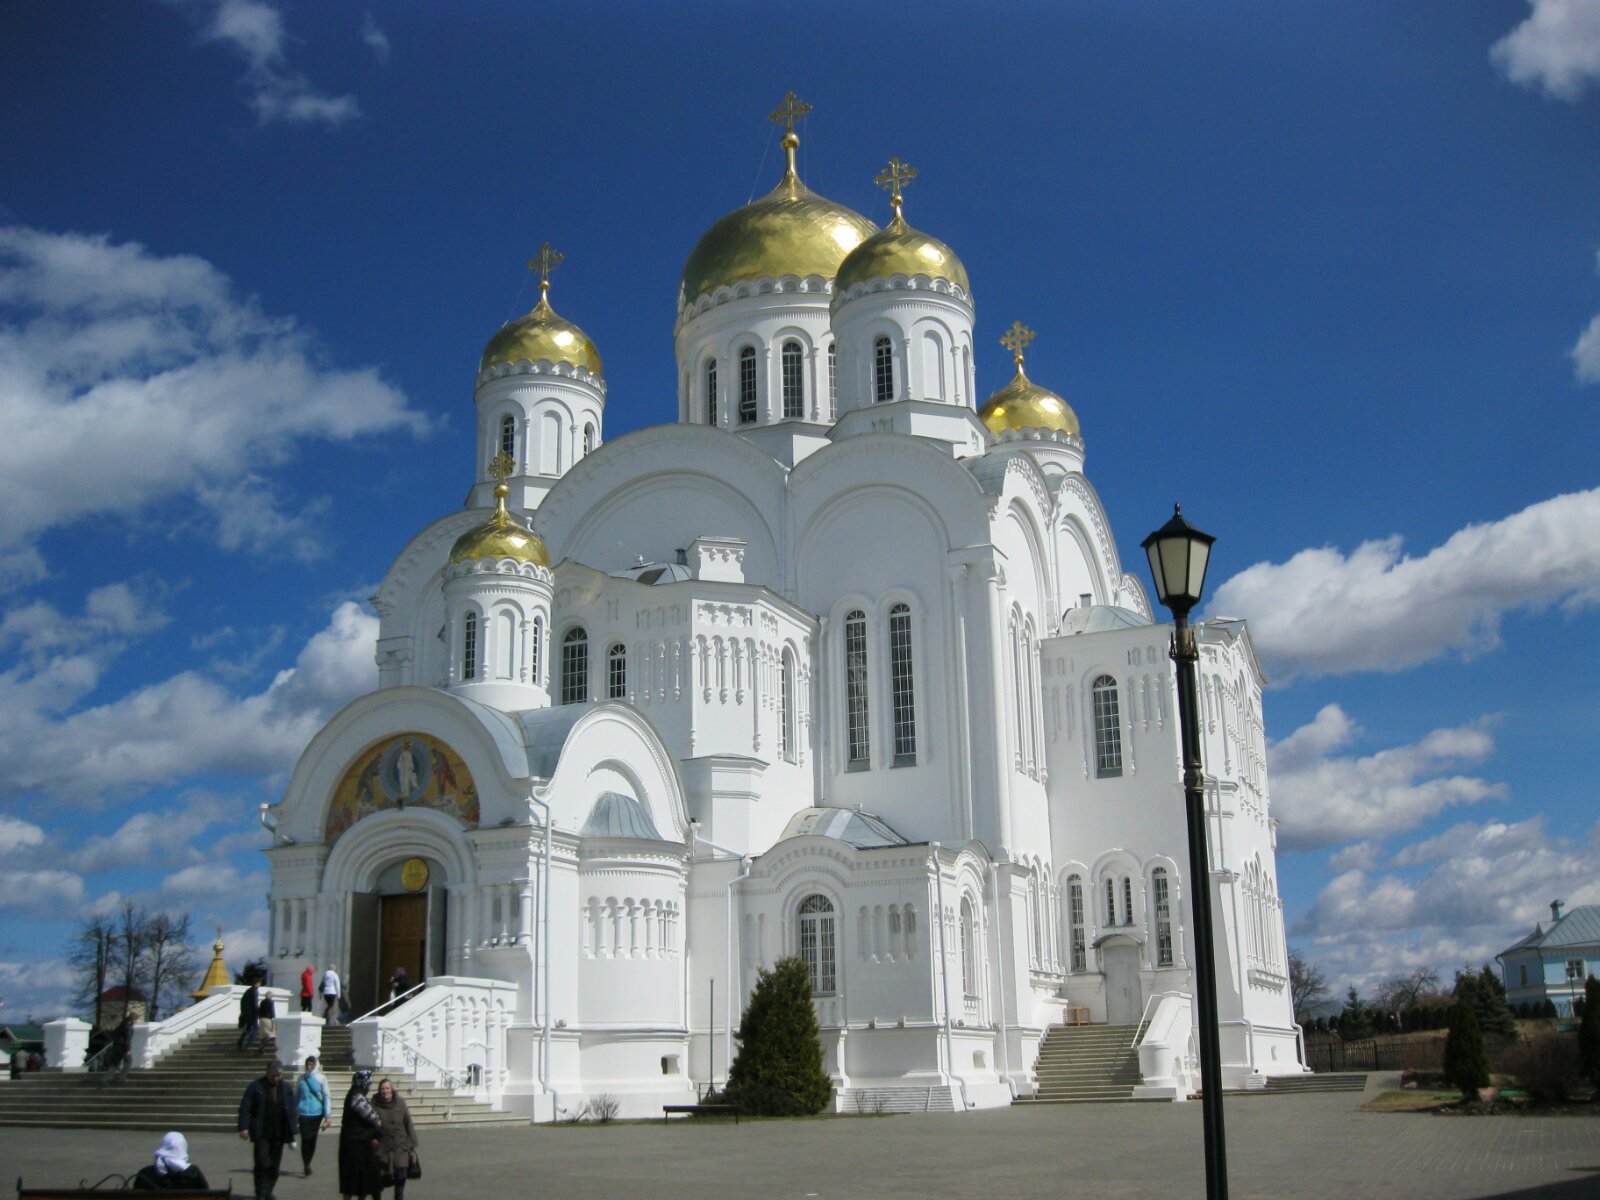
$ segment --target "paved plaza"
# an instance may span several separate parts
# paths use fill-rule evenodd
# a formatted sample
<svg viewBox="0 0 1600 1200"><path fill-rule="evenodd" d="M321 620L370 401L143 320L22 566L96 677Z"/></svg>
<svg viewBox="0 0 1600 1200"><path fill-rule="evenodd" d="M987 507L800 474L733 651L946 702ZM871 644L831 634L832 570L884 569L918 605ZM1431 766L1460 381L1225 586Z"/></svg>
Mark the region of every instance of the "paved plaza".
<svg viewBox="0 0 1600 1200"><path fill-rule="evenodd" d="M422 1131L423 1180L409 1186L406 1199L557 1196L630 1200L699 1200L743 1196L803 1200L851 1197L1202 1197L1201 1106L1192 1103L1025 1107L972 1113L709 1124L697 1122ZM1232 1195L1239 1198L1516 1197L1532 1200L1593 1200L1600 1195L1600 1119L1581 1117L1460 1117L1359 1113L1360 1094L1230 1098L1227 1104ZM159 1137L146 1133L0 1129L0 1159L8 1188L18 1174L31 1184L91 1182L110 1170L129 1171L146 1162ZM250 1195L249 1150L235 1138L207 1133L190 1139L192 1155L214 1183L231 1181L236 1195ZM277 1200L336 1196L336 1144L328 1139L319 1149L314 1178L284 1177Z"/></svg>

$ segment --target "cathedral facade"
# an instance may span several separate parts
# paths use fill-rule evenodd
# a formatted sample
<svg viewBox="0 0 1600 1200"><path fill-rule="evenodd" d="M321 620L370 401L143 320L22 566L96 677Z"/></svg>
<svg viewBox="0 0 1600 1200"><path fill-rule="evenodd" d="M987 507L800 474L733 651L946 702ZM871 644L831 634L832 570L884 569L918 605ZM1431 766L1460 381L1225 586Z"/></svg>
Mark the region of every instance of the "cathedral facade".
<svg viewBox="0 0 1600 1200"><path fill-rule="evenodd" d="M279 982L331 964L345 977L359 1053L375 1064L421 1063L500 1104L548 1120L607 1093L630 1115L654 1115L726 1079L742 1004L762 967L791 954L807 961L836 1103L967 1109L1030 1096L1041 1037L1064 1018L1139 1027L1143 1095L1183 1097L1194 1084L1192 888L1212 888L1225 1082L1245 1087L1300 1069L1266 782L1261 672L1245 625L1221 618L1197 625L1211 872L1189 878L1169 634L1112 539L1073 408L1024 372L1025 328L1011 328L1015 378L991 398L976 394L973 291L959 257L903 217L904 163L885 170L892 211L885 227L809 191L796 174L793 97L780 109L788 167L774 191L714 223L687 258L676 317L677 421L604 440L605 372L595 343L549 304L550 248L540 253L540 304L493 335L476 372L477 463L467 503L406 543L376 593L379 687L346 707L311 741L266 823L273 830L270 963ZM398 967L417 988L378 1012Z"/></svg>

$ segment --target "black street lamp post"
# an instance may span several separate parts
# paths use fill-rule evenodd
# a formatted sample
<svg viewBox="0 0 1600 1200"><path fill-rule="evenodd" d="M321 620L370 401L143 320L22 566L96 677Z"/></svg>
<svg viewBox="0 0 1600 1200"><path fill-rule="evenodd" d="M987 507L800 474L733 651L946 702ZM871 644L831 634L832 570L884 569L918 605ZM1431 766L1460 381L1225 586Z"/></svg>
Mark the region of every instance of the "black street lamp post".
<svg viewBox="0 0 1600 1200"><path fill-rule="evenodd" d="M1197 707L1196 663L1199 657L1187 614L1200 603L1213 537L1188 524L1177 505L1172 519L1143 540L1161 604L1172 612L1175 624L1171 655L1176 665L1178 714L1181 732L1183 777L1189 848L1189 876L1195 926L1196 1022L1199 1036L1207 1200L1226 1200L1228 1194L1210 877L1204 806L1202 763Z"/></svg>

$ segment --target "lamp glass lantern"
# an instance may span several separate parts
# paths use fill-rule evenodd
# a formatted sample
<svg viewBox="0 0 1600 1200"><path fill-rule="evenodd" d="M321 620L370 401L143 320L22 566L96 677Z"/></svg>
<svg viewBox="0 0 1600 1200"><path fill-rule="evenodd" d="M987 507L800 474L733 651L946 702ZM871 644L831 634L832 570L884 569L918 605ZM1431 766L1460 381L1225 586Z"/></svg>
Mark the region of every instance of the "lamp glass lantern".
<svg viewBox="0 0 1600 1200"><path fill-rule="evenodd" d="M1181 514L1181 506L1175 506L1174 515L1164 526L1147 536L1141 544L1148 556L1160 603L1177 615L1185 615L1200 602L1214 537L1195 528Z"/></svg>

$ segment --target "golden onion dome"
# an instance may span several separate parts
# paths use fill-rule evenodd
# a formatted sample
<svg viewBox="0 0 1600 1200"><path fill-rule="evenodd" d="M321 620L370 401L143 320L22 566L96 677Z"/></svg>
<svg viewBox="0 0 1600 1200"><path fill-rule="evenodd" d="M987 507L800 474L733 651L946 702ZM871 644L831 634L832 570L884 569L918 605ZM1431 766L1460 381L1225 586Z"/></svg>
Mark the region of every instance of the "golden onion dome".
<svg viewBox="0 0 1600 1200"><path fill-rule="evenodd" d="M799 179L794 156L800 140L790 130L781 141L788 159L784 176L772 192L721 218L698 240L683 269L679 302L680 309L716 288L758 278L791 276L833 278L847 255L878 229L874 223L856 212L811 192Z"/></svg>
<svg viewBox="0 0 1600 1200"><path fill-rule="evenodd" d="M1063 432L1082 439L1081 428L1077 415L1068 403L1057 394L1035 383L1026 376L1023 365L1023 350L1035 335L1018 321L1000 341L1014 352L1016 370L1014 378L1004 387L992 395L979 411L979 417L992 433L1040 429Z"/></svg>
<svg viewBox="0 0 1600 1200"><path fill-rule="evenodd" d="M894 215L889 225L857 246L839 267L835 293L842 293L855 284L872 279L884 279L899 275L946 279L970 295L970 283L963 264L947 244L908 225L903 216L903 187L917 176L918 170L895 157L874 181L890 192Z"/></svg>
<svg viewBox="0 0 1600 1200"><path fill-rule="evenodd" d="M503 325L489 341L480 360L479 373L492 366L523 361L534 362L542 360L581 367L596 376L603 376L602 360L594 343L579 327L556 314L548 300L549 274L564 258L545 242L539 255L527 265L540 273L540 301L528 314Z"/></svg>
<svg viewBox="0 0 1600 1200"><path fill-rule="evenodd" d="M538 535L514 520L507 510L505 501L509 491L503 480L496 486L497 508L487 523L462 535L453 546L449 561L453 563L471 560L489 559L493 560L510 559L546 567L550 564L547 548Z"/></svg>

